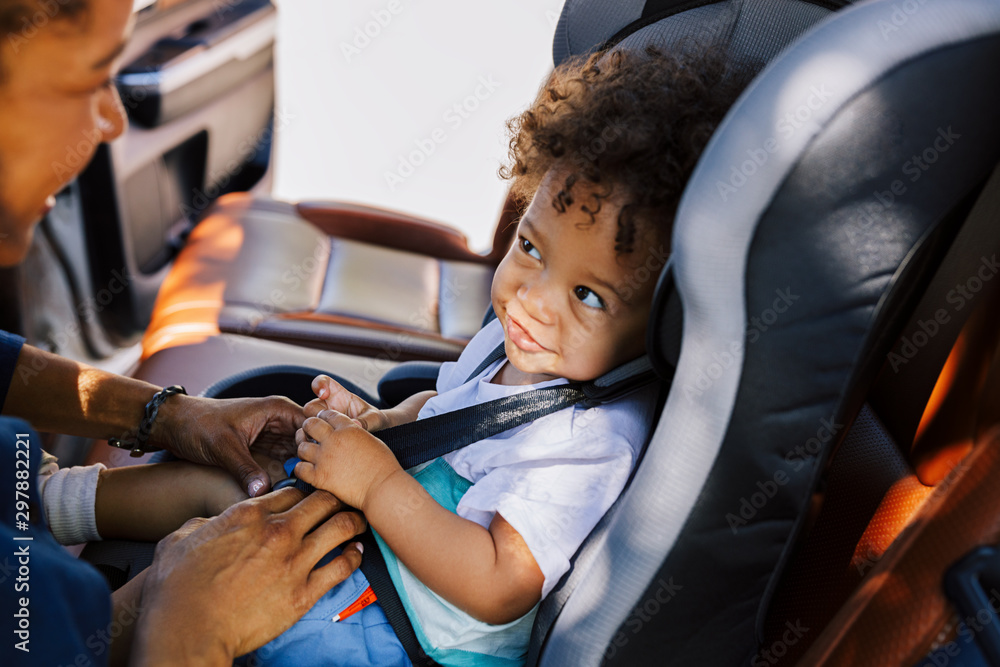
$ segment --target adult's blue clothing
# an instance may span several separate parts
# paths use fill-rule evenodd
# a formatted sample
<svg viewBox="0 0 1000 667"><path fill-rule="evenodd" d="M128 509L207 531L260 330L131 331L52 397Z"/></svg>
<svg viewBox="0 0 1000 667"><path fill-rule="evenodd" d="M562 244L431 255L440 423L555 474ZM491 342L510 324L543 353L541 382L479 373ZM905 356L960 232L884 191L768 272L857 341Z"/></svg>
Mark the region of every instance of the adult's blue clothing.
<svg viewBox="0 0 1000 667"><path fill-rule="evenodd" d="M37 489L37 476L41 453L38 434L23 420L0 416L0 514L0 619L0 665L107 665L111 636L121 631L121 625L112 625L110 592L104 578L91 566L70 556L53 538L46 524ZM20 337L0 331L0 409L5 401L13 377L17 359L24 341ZM134 622L135 618L129 611L129 618L119 619L124 623Z"/></svg>

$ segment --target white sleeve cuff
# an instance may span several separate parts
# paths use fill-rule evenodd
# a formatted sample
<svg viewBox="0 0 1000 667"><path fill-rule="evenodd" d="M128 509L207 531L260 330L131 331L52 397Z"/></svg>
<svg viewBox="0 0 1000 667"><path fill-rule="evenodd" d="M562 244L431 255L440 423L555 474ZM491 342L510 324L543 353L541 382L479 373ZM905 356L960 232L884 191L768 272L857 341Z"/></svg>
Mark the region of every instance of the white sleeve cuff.
<svg viewBox="0 0 1000 667"><path fill-rule="evenodd" d="M60 469L52 473L39 475L39 490L43 507L50 530L60 544L69 545L101 540L96 525L95 506L96 492L99 474L105 467L102 463L89 466L80 466Z"/></svg>

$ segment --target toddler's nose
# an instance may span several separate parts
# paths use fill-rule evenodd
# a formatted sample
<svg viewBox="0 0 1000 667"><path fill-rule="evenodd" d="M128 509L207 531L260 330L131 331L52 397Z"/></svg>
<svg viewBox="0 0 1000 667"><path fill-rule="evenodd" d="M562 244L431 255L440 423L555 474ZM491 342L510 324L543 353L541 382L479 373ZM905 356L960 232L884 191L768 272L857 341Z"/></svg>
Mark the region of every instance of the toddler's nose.
<svg viewBox="0 0 1000 667"><path fill-rule="evenodd" d="M518 290L517 294L523 308L528 316L542 324L550 324L552 316L551 309L551 296L544 281L540 280L529 284L524 284Z"/></svg>

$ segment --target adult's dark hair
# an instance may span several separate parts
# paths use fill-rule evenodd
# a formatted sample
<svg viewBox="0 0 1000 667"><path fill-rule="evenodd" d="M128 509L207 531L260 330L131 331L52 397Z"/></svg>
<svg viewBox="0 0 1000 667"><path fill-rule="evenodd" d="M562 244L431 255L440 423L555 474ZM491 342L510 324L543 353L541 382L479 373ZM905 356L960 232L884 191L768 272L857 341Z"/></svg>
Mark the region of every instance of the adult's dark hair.
<svg viewBox="0 0 1000 667"><path fill-rule="evenodd" d="M16 54L21 46L52 22L82 22L88 14L89 4L88 0L0 0L0 42L8 46ZM0 60L0 84L5 79L6 67L11 65Z"/></svg>
<svg viewBox="0 0 1000 667"><path fill-rule="evenodd" d="M652 226L665 244L682 192L705 145L746 83L727 69L725 53L716 49L700 49L689 45L675 53L665 53L652 46L640 52L616 50L570 61L557 67L528 110L509 120L509 163L500 169L501 177L512 180L512 191L522 204L532 198L545 174L554 169L565 173L565 181L551 203L560 213L574 204L576 186L582 181L591 185L586 198L576 203L593 217L608 196L622 203L614 247L617 253L631 252L638 224Z"/></svg>

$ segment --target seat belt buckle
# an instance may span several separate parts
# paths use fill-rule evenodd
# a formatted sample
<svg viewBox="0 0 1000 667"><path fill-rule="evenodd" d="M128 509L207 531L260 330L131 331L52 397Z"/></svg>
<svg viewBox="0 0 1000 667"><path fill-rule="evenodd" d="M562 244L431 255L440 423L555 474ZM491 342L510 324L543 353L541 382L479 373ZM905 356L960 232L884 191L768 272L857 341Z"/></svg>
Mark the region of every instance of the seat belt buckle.
<svg viewBox="0 0 1000 667"><path fill-rule="evenodd" d="M943 582L946 595L960 614L960 622L968 626L982 653L992 665L1000 665L1000 579L1000 551L994 545L975 548L950 567L945 573Z"/></svg>

